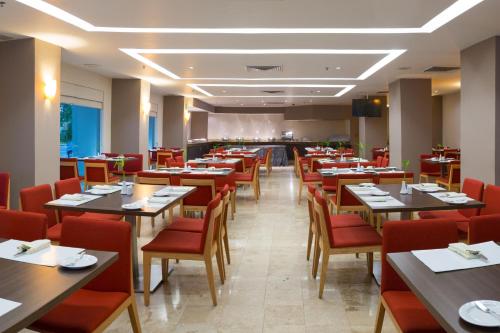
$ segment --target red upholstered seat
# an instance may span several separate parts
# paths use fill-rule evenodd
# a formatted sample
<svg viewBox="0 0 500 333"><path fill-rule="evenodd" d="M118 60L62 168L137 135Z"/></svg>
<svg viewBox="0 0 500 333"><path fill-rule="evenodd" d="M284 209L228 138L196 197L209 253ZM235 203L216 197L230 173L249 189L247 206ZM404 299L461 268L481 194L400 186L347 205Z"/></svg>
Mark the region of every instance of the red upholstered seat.
<svg viewBox="0 0 500 333"><path fill-rule="evenodd" d="M0 204L0 210L4 210L7 208L5 206L1 206Z"/></svg>
<svg viewBox="0 0 500 333"><path fill-rule="evenodd" d="M464 216L456 210L452 210L448 211L444 210L445 211L422 211L418 213L419 217L423 219L445 218L446 219L452 220L456 222L465 222L469 220L470 219Z"/></svg>
<svg viewBox="0 0 500 333"><path fill-rule="evenodd" d="M47 229L47 238L53 241L59 242L61 238L61 235L62 223L58 223Z"/></svg>
<svg viewBox="0 0 500 333"><path fill-rule="evenodd" d="M78 173L78 162L77 158L60 158L60 179L62 180L72 178L81 178Z"/></svg>
<svg viewBox="0 0 500 333"><path fill-rule="evenodd" d="M202 233L188 232L176 231L164 229L149 243L141 248L143 251L156 252L165 252L188 253L196 253L201 254L203 251L203 237Z"/></svg>
<svg viewBox="0 0 500 333"><path fill-rule="evenodd" d="M304 182L307 182L322 181L322 178L320 174L316 172L312 172L314 173L304 173Z"/></svg>
<svg viewBox="0 0 500 333"><path fill-rule="evenodd" d="M500 186L488 185L484 191L484 202L486 206L480 210L480 215L485 215L500 214Z"/></svg>
<svg viewBox="0 0 500 333"><path fill-rule="evenodd" d="M351 227L335 228L333 231L333 248L354 247L379 245L383 242L381 236L377 233L373 227L367 225L365 226Z"/></svg>
<svg viewBox="0 0 500 333"><path fill-rule="evenodd" d="M199 232L199 233L203 232L203 219L199 218L176 217L173 222L172 224L168 225L165 229L176 231L195 232Z"/></svg>
<svg viewBox="0 0 500 333"><path fill-rule="evenodd" d="M248 181L248 182L252 181L252 173L236 172L234 175L233 179L236 181Z"/></svg>
<svg viewBox="0 0 500 333"><path fill-rule="evenodd" d="M469 243L473 244L478 243L489 241L500 242L500 214L496 214L492 215L487 215L472 217L469 226Z"/></svg>
<svg viewBox="0 0 500 333"><path fill-rule="evenodd" d="M132 325L137 321L135 300L130 298L132 294L131 257L131 226L127 223L118 223L107 220L89 220L78 217L68 217L62 225L61 245L101 251L110 251L118 253L118 258L112 265L82 288L54 307L50 312L31 325L36 331L62 332L74 332L83 333L92 332L104 323L124 304L128 307L130 317L134 319Z"/></svg>
<svg viewBox="0 0 500 333"><path fill-rule="evenodd" d="M341 214L337 215L330 215L330 223L332 228L340 228L351 227L368 226L365 222L359 215L355 214Z"/></svg>
<svg viewBox="0 0 500 333"><path fill-rule="evenodd" d="M5 207L2 209L8 209L10 202L9 204L10 198L10 177L9 173L0 173L0 206Z"/></svg>
<svg viewBox="0 0 500 333"><path fill-rule="evenodd" d="M327 192L336 192L337 188L335 185L322 185L322 189ZM324 179L326 179L325 177Z"/></svg>
<svg viewBox="0 0 500 333"><path fill-rule="evenodd" d="M26 241L31 241L39 239L45 239L47 236L47 217L43 214L5 210L0 210L0 238L9 239L14 239Z"/></svg>
<svg viewBox="0 0 500 333"><path fill-rule="evenodd" d="M126 160L124 165L123 172L124 175L134 175L138 173L136 172L142 171L143 167L143 155L141 154L131 153L127 153L123 155L125 156L123 157L129 157L134 159ZM118 173L121 175L123 173Z"/></svg>
<svg viewBox="0 0 500 333"><path fill-rule="evenodd" d="M419 333L423 332L430 333L441 333L445 332L424 306L411 291L388 291L383 294L384 299L402 331L406 333Z"/></svg>
<svg viewBox="0 0 500 333"><path fill-rule="evenodd" d="M84 289L80 289L64 300L63 304L56 307L34 325L38 329L49 332L62 333L70 332L77 333L83 333L92 332L114 312L128 297L128 293L118 292L102 292Z"/></svg>
<svg viewBox="0 0 500 333"><path fill-rule="evenodd" d="M214 198L215 194L215 180L216 176L208 174L180 174L180 181L181 185L196 186L196 190L183 199L183 206L202 206L206 207L210 201Z"/></svg>

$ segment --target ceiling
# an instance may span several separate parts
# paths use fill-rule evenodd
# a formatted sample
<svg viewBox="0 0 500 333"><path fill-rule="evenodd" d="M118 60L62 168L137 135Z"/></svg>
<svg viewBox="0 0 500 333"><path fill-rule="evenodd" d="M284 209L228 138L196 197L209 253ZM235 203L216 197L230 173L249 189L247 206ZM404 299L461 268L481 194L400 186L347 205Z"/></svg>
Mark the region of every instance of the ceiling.
<svg viewBox="0 0 500 333"><path fill-rule="evenodd" d="M7 0L6 5L0 9L0 33L35 37L63 47L63 61L111 77L133 77L151 81L155 93L194 96L216 106L273 106L313 104L349 104L351 99L388 90L388 82L400 78L424 77L433 79L433 94L444 94L459 89L460 72L423 73L429 66L460 66L460 50L489 37L500 34L500 21L496 18L500 8L499 0L198 0L84 0ZM278 70L262 71L247 70L247 66L279 66Z"/></svg>

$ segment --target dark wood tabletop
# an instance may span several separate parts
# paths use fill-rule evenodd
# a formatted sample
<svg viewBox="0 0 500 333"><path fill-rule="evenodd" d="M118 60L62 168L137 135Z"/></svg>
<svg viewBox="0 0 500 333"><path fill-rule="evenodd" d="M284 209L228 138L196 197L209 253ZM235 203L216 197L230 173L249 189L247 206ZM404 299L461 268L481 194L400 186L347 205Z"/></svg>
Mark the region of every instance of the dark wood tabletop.
<svg viewBox="0 0 500 333"><path fill-rule="evenodd" d="M211 175L215 176L224 177L230 175L236 171L232 168L228 168L226 169L218 168L213 171L207 168L190 168L186 169L180 168L160 168L159 170L163 173L171 175L193 174L200 175ZM200 164L212 163L213 162L196 161L192 162ZM224 163L223 161L219 163ZM220 162L215 162L218 163Z"/></svg>
<svg viewBox="0 0 500 333"><path fill-rule="evenodd" d="M500 332L500 328L487 329L469 324L461 319L458 312L459 308L465 303L476 300L500 300L500 265L441 273L434 273L410 252L392 253L387 255L387 259L390 264L413 292L426 307L433 316L448 333L456 332L457 333Z"/></svg>
<svg viewBox="0 0 500 333"><path fill-rule="evenodd" d="M402 170L395 167L389 167L385 168L369 168L371 169L366 168L362 171L357 171L357 168L347 168L349 170L353 171L358 174L365 174L369 177L376 175L387 173L402 173ZM340 174L349 174L353 172L346 172L346 168L339 168L339 169L333 171L332 169L317 169L321 176L326 177L334 177Z"/></svg>
<svg viewBox="0 0 500 333"><path fill-rule="evenodd" d="M0 317L0 332L16 332L28 326L48 312L59 303L74 292L82 287L105 270L118 259L118 254L114 252L92 251L88 249L87 253L97 257L98 261L95 265L89 268L80 270L68 270L58 267L50 267L24 263L0 258L0 298L22 303L22 305ZM6 240L0 239L0 243Z"/></svg>
<svg viewBox="0 0 500 333"><path fill-rule="evenodd" d="M154 217L173 206L178 204L179 200L187 196L196 190L195 188L176 197L177 199L160 208L152 207L144 207L139 210L126 210L120 207L124 204L129 204L153 195L153 193L160 190L166 186L163 185L134 184L133 195L122 195L120 191L110 194L104 195L100 198L91 201L78 206L63 206L46 203L43 207L53 209L60 209L85 212L90 212L110 214L116 214L130 216L145 216Z"/></svg>
<svg viewBox="0 0 500 333"><path fill-rule="evenodd" d="M430 194L413 189L411 194L400 194L401 185L397 184L393 184L389 185L377 185L376 187L383 191L389 192L389 195L405 204L405 206L399 207L394 207L372 208L363 200L363 196L358 195L347 186L348 191L352 193L356 198L366 206L374 213L399 212L427 211L438 210L452 210L466 208L481 208L485 206L485 204L481 202L473 200L463 204L448 204L430 195Z"/></svg>

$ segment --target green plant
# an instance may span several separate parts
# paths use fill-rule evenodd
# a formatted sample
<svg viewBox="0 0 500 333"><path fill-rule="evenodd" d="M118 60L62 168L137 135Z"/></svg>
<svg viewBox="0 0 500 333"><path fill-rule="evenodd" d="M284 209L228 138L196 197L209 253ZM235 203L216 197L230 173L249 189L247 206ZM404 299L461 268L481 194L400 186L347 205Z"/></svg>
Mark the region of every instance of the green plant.
<svg viewBox="0 0 500 333"><path fill-rule="evenodd" d="M408 160L403 160L402 163L402 167L404 175L403 177L406 178L406 173L410 164L410 161Z"/></svg>
<svg viewBox="0 0 500 333"><path fill-rule="evenodd" d="M435 146L439 149L442 149L444 147L443 144L440 143Z"/></svg>
<svg viewBox="0 0 500 333"><path fill-rule="evenodd" d="M331 144L330 141L325 141L324 143L323 141L323 146L326 147L330 147Z"/></svg>
<svg viewBox="0 0 500 333"><path fill-rule="evenodd" d="M360 142L357 144L358 148L358 155L360 158L365 156L364 155L366 150L366 144L365 144L361 142Z"/></svg>

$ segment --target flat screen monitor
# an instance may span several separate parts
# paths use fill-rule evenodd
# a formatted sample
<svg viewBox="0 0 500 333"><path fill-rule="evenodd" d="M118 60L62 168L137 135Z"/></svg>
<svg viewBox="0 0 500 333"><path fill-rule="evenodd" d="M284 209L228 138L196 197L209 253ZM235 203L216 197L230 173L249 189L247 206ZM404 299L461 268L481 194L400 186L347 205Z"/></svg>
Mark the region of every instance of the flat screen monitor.
<svg viewBox="0 0 500 333"><path fill-rule="evenodd" d="M371 99L352 99L352 116L357 117L381 117L382 104L381 100L377 98Z"/></svg>

